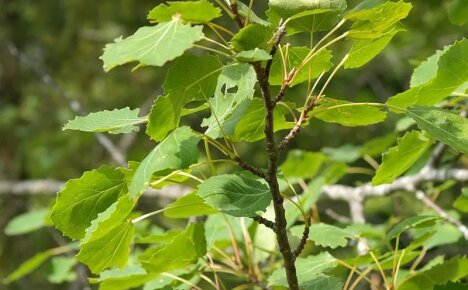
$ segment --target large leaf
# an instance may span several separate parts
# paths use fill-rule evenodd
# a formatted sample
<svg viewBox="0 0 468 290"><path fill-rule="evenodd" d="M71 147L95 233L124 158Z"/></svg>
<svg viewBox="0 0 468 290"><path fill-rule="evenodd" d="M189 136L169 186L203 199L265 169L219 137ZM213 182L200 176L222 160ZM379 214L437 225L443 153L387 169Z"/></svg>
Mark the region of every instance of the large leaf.
<svg viewBox="0 0 468 290"><path fill-rule="evenodd" d="M292 150L288 152L287 158L284 162L280 167L285 177L294 177L309 178L314 177L320 168L323 162L327 159L324 155L320 153L308 152L300 150Z"/></svg>
<svg viewBox="0 0 468 290"><path fill-rule="evenodd" d="M317 78L321 74L329 70L334 66L331 61L332 55L332 51L324 49L315 56L297 72L293 80L290 84L290 87L300 83ZM287 72L294 68L298 69L300 64L301 64L310 52L310 49L303 47L283 47L283 54L286 55L286 66ZM281 55L278 52L273 59L269 80L271 85L282 85L284 76L283 77Z"/></svg>
<svg viewBox="0 0 468 290"><path fill-rule="evenodd" d="M468 275L468 257L455 257L441 264L435 266L428 270L419 273L409 279L405 279L398 288L402 290L419 290L432 289L436 285L441 285L446 283L450 281L455 282L460 280ZM463 288L456 288L459 289L465 289Z"/></svg>
<svg viewBox="0 0 468 290"><path fill-rule="evenodd" d="M147 65L160 66L173 59L180 56L196 42L203 38L202 26L196 26L192 27L187 24L183 24L180 18L175 17L171 21L162 23L155 26L145 27L140 28L131 36L124 39L120 38L116 39L114 43L107 44L104 50L104 54L100 57L103 61L104 65L104 70L108 71L117 66L131 62L138 61L138 67Z"/></svg>
<svg viewBox="0 0 468 290"><path fill-rule="evenodd" d="M197 216L208 215L218 213L218 211L206 203L201 197L194 193L191 193L178 198L177 200L165 207L164 215L171 218L187 218Z"/></svg>
<svg viewBox="0 0 468 290"><path fill-rule="evenodd" d="M412 107L407 110L407 115L412 118L417 122L419 128L424 130L432 137L448 145L458 151L468 154L468 120L464 117L444 110L439 108L427 107Z"/></svg>
<svg viewBox="0 0 468 290"><path fill-rule="evenodd" d="M129 188L129 193L132 198L137 198L149 185L153 173L168 169L185 169L198 160L199 153L197 145L201 137L192 132L189 127L180 127L175 130L151 151L139 165L132 178Z"/></svg>
<svg viewBox="0 0 468 290"><path fill-rule="evenodd" d="M410 88L417 87L426 83L430 81L437 76L438 64L440 57L446 53L450 48L452 46L447 46L443 48L445 49L438 50L424 61L423 61L415 68L411 77L410 84Z"/></svg>
<svg viewBox="0 0 468 290"><path fill-rule="evenodd" d="M157 251L146 261L142 262L144 268L148 271L154 273L159 273L181 268L192 263L196 262L198 258L203 257L206 253L206 246L205 233L203 224L197 223L192 223L181 233L163 247Z"/></svg>
<svg viewBox="0 0 468 290"><path fill-rule="evenodd" d="M42 209L36 209L17 216L13 220L9 221L4 230L5 235L11 236L23 234L28 233L41 228L46 225L46 220L49 213L49 209L44 208Z"/></svg>
<svg viewBox="0 0 468 290"><path fill-rule="evenodd" d="M381 108L369 105L365 103L355 103L329 98L322 98L319 106L312 111L311 114L320 120L331 123L337 123L344 126L365 126L378 123L384 121L387 115L387 113L381 110Z"/></svg>
<svg viewBox="0 0 468 290"><path fill-rule="evenodd" d="M201 23L205 23L209 22L214 19L221 17L221 11L219 8L215 7L209 2L205 0L201 0L197 1L172 1L165 4L161 4L151 10L148 15L148 19L153 22L165 22L169 21L174 17L179 17L185 21L196 24Z"/></svg>
<svg viewBox="0 0 468 290"><path fill-rule="evenodd" d="M224 67L218 79L216 90L213 98L209 99L209 103L212 113L211 117L204 119L201 126L208 127L205 134L213 138L218 138L224 135L230 135L234 133L234 128L241 119L249 107L253 97L254 91L254 86L256 82L256 74L252 67L248 64L232 64Z"/></svg>
<svg viewBox="0 0 468 290"><path fill-rule="evenodd" d="M175 63L168 71L163 87L166 95L157 98L151 110L146 133L153 139L157 141L162 141L167 135L171 131L178 127L184 106L191 101L206 101L214 94L218 77L221 71L222 65L217 57L207 55L200 57L192 55L184 55L178 59Z"/></svg>
<svg viewBox="0 0 468 290"><path fill-rule="evenodd" d="M131 222L122 222L110 231L96 239L90 241L80 246L80 251L76 257L81 262L89 266L92 273L99 273L107 268L118 266L122 268L126 265L130 250L130 244L132 240L135 229Z"/></svg>
<svg viewBox="0 0 468 290"><path fill-rule="evenodd" d="M260 24L254 23L248 25L240 30L231 40L231 45L235 50L240 51L245 51L254 50L255 48L266 49L268 48L268 43L273 37L273 30L271 27L262 25Z"/></svg>
<svg viewBox="0 0 468 290"><path fill-rule="evenodd" d="M140 129L135 125L146 122L146 118L142 117L138 117L139 109L130 110L128 107L121 109L116 109L112 111L103 111L92 113L86 116L78 116L73 120L69 121L63 128L63 130L76 130L90 132L107 132L115 134L122 133L129 133L133 131L137 131Z"/></svg>
<svg viewBox="0 0 468 290"><path fill-rule="evenodd" d="M423 77L418 83L425 82L406 91L398 94L390 98L386 104L405 108L414 105L434 105L441 101L467 82L468 80L468 40L464 39L457 42L442 52L438 52L429 62L420 69L429 70L426 74L430 77L434 77L428 82L427 77ZM437 65L437 73L434 75L435 60L439 58ZM436 55L442 53L440 57ZM423 74L419 70L418 74Z"/></svg>
<svg viewBox="0 0 468 290"><path fill-rule="evenodd" d="M244 171L239 173L214 176L199 185L197 194L206 200L207 203L225 213L233 216L242 217L248 217L255 216L257 212L264 211L271 201L271 197L269 187L250 172Z"/></svg>
<svg viewBox="0 0 468 290"><path fill-rule="evenodd" d="M305 288L305 286L310 284L314 280L318 278L324 271L329 270L336 267L337 263L336 259L327 252L324 252L320 254L315 256L309 256L305 258L298 257L296 261L296 265L297 275L301 289L315 289L313 288ZM276 286L289 287L286 279L285 270L282 268L276 270L272 273L268 279L268 286ZM316 290L321 289L319 288L315 288Z"/></svg>
<svg viewBox="0 0 468 290"><path fill-rule="evenodd" d="M67 182L64 187L59 193L51 214L51 218L57 228L72 239L81 239L84 235L86 229L97 216L115 202L121 196L126 193L127 187L124 175L117 170L106 166L99 167L101 168L86 172L78 179L73 179Z"/></svg>
<svg viewBox="0 0 468 290"><path fill-rule="evenodd" d="M383 4L365 9L355 9L346 14L344 18L355 22L352 26L347 37L354 39L367 39L380 38L393 30L394 26L402 19L406 18L412 8L412 4L401 1L395 2L388 1Z"/></svg>
<svg viewBox="0 0 468 290"><path fill-rule="evenodd" d="M432 142L425 134L417 131L410 132L407 132L403 137L398 139L398 145L389 149L383 156L383 161L372 180L373 186L385 183L390 183L402 174L414 164L430 146Z"/></svg>
<svg viewBox="0 0 468 290"><path fill-rule="evenodd" d="M387 32L380 38L375 39L371 39L355 40L349 52L349 56L345 62L344 65L345 68L357 68L362 66L369 62L383 50L397 33L405 30L399 26L396 26Z"/></svg>
<svg viewBox="0 0 468 290"><path fill-rule="evenodd" d="M254 98L248 109L243 117L236 126L232 138L233 141L241 141L254 142L265 138L264 128L265 126L265 110L263 101L258 98ZM274 125L274 132L292 128L296 123L286 121L285 115L289 114L289 110L285 107L281 105L275 107L273 114Z"/></svg>

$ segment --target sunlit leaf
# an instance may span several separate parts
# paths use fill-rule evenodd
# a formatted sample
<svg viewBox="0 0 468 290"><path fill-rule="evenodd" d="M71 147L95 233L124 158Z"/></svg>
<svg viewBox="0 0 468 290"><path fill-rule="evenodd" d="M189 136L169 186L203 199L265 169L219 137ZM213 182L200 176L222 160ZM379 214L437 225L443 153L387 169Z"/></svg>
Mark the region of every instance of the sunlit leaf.
<svg viewBox="0 0 468 290"><path fill-rule="evenodd" d="M384 241L388 241L394 238L395 238L405 231L412 228L421 228L434 225L437 220L441 218L437 216L421 215L419 216L414 216L407 218L396 225L388 232L384 239Z"/></svg>
<svg viewBox="0 0 468 290"><path fill-rule="evenodd" d="M52 258L50 263L49 272L47 276L48 281L55 284L59 284L72 281L76 279L76 273L73 268L77 262L75 258L73 257L61 256Z"/></svg>
<svg viewBox="0 0 468 290"><path fill-rule="evenodd" d="M273 37L273 29L270 27L255 23L252 23L241 29L231 40L231 45L235 50L240 51L245 51L254 50L255 48L264 49L264 50L268 48L268 43Z"/></svg>
<svg viewBox="0 0 468 290"><path fill-rule="evenodd" d="M45 226L47 217L49 213L49 209L45 208L43 209L39 209L30 211L20 215L9 221L4 230L5 235L11 236L25 234L41 228Z"/></svg>
<svg viewBox="0 0 468 290"><path fill-rule="evenodd" d="M345 229L322 223L311 225L309 229L309 240L311 240L317 245L324 247L336 248L339 247L345 247L347 244L349 239L353 237L353 235ZM291 228L291 232L296 236L300 238L302 237L303 226L296 226Z"/></svg>
<svg viewBox="0 0 468 290"><path fill-rule="evenodd" d="M194 193L191 193L178 198L177 200L170 204L166 206L164 213L165 216L172 218L187 218L197 216L208 215L218 213L218 211L206 203L201 197Z"/></svg>
<svg viewBox="0 0 468 290"><path fill-rule="evenodd" d="M308 152L300 150L289 150L287 157L283 164L281 164L280 168L285 177L293 177L310 178L316 175L322 164L326 160L326 156L320 153Z"/></svg>
<svg viewBox="0 0 468 290"><path fill-rule="evenodd" d="M185 21L196 24L209 22L214 19L221 17L221 9L215 7L209 2L205 0L201 0L197 1L175 1L167 2L167 4L161 4L151 10L148 15L148 19L153 22L165 22L170 21L174 17L179 17Z"/></svg>
<svg viewBox="0 0 468 290"><path fill-rule="evenodd" d="M263 49L256 48L253 50L242 51L236 54L235 57L238 61L244 62L248 62L265 61L271 59L271 55Z"/></svg>
<svg viewBox="0 0 468 290"><path fill-rule="evenodd" d="M462 193L461 194L456 200L453 205L455 208L462 212L467 213L468 213L468 187L466 187L462 189Z"/></svg>

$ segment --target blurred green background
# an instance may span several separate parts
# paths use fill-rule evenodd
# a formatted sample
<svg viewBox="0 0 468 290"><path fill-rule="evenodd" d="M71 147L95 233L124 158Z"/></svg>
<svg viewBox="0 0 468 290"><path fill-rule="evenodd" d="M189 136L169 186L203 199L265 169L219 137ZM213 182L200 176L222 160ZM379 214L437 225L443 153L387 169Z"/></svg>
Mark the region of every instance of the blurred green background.
<svg viewBox="0 0 468 290"><path fill-rule="evenodd" d="M160 90L166 68L144 68L132 73L127 67L116 69L106 75L99 59L104 45L120 35L129 35L139 27L147 24L146 13L162 1L103 0L99 1L80 0L52 1L0 0L0 181L38 180L49 179L63 181L81 176L82 172L98 167L102 163L117 164L93 134L60 130L64 123L75 116L71 106L77 100L85 112L125 107L138 108L147 111ZM360 70L342 71L334 81L329 93L340 99L382 101L408 87L409 79L414 67L437 50L468 34L467 26L456 26L450 21L447 6L451 1L431 0L413 0L413 10L404 23L408 32L399 34L379 57ZM59 245L65 241L61 234L50 228L25 235L7 236L3 233L4 226L14 217L29 210L50 206L54 196L49 194L19 195L0 191L0 280L12 271L22 262L39 252ZM360 128L349 128L314 121L313 129L305 130L295 141L293 146L309 150L319 150L323 147L336 147L345 144L362 144L372 136L380 136L395 130L395 119L390 118L383 124ZM133 137L108 136L128 160L140 160L153 145L141 132ZM47 264L30 276L7 286L0 284L0 289L79 289L79 283L53 285L47 281L46 274L49 270ZM264 158L256 152L264 146L260 142L252 147L240 149L247 160L255 159L260 165ZM393 209L385 200L372 206L368 213L372 215L372 209L379 208L376 220L387 218ZM261 17L268 1L257 0L256 10ZM353 174L353 179L344 182L368 181L368 177ZM350 8L360 1L348 1ZM308 39L296 39L307 43ZM229 19L223 19L227 26Z"/></svg>

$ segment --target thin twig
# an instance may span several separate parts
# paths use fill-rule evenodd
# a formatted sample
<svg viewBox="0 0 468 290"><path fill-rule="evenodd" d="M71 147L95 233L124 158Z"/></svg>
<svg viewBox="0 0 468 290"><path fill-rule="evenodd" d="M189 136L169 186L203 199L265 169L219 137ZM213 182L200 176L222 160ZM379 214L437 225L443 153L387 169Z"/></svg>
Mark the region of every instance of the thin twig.
<svg viewBox="0 0 468 290"><path fill-rule="evenodd" d="M253 217L252 218L252 219L260 224L261 224L273 230L274 231L276 231L276 226L275 222L269 220L265 218L258 215Z"/></svg>
<svg viewBox="0 0 468 290"><path fill-rule="evenodd" d="M306 243L309 236L311 221L312 216L312 212L309 212L309 214L307 217L306 224L305 222L303 233L300 241L297 247L293 252L296 259L299 255L300 255L304 248Z"/></svg>
<svg viewBox="0 0 468 290"><path fill-rule="evenodd" d="M234 159L238 164L240 167L251 172L256 175L263 178L265 177L265 172L262 170L256 167L251 165L248 163L244 161L238 156L237 155Z"/></svg>

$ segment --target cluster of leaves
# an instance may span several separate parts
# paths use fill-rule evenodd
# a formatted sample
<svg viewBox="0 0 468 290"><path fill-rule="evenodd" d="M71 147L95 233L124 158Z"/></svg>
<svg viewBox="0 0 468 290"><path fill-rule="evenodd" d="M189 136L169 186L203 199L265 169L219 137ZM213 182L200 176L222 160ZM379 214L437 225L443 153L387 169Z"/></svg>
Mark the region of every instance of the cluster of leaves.
<svg viewBox="0 0 468 290"><path fill-rule="evenodd" d="M139 116L139 110L126 108L93 113L70 121L63 129L120 134L136 131L145 123L148 137L158 143L141 162L130 162L127 168L102 166L66 183L60 192L50 215L51 222L65 235L79 243L41 253L23 265L5 280L10 282L20 278L51 257L79 248L76 260L87 265L93 274L100 275L90 281L100 284L100 289L128 289L142 286L146 289L233 288L238 286L288 288L286 272L274 254L276 250L276 233L248 218L277 218L272 211L271 185L265 180L263 170L248 165L238 154L235 144L260 142L266 137L265 96L256 86L265 84L258 72L258 66L269 66L268 84L279 93L272 112L273 131L297 132L297 127L306 127L313 118L346 126L367 126L382 122L391 114L403 115L419 127L400 136L390 135L369 142L358 148L324 149L320 152L290 150L285 161L279 167L279 188L287 200L285 217L292 244L302 244L304 226L309 227L309 213L315 206L322 186L336 182L347 173L348 164L360 158L373 158L383 153L381 163L372 179L372 185L390 183L406 172L439 140L458 152L468 154L468 121L456 112L463 109L468 85L468 40L462 39L431 56L416 69L412 77L410 89L392 97L385 103L359 103L325 96L326 89L340 68L353 69L363 66L380 53L397 33L405 30L400 22L412 9L411 3L368 0L349 10L344 0L302 1L269 0L268 20L261 19L245 4L233 0L230 7L219 1L214 1L220 8L205 0L193 1L175 1L159 5L149 12L148 20L155 25L140 28L128 38L119 38L106 46L101 57L106 71L131 62L137 62L135 69L145 66L162 66L170 62L163 88L164 94L156 99L148 116ZM390 230L355 224L343 227L314 222L306 239L325 249L316 255L304 251L295 261L300 289L354 289L363 280L373 283L366 275L373 270L380 273L386 287L402 289L428 289L451 282L448 287L468 275L467 257L437 258L423 267L416 268L428 249L460 239L460 235L436 216L421 215L404 219ZM194 189L163 208L141 215L134 210L141 196L149 189L160 189L171 184L182 184ZM158 214L174 219L190 219L208 215L205 222L188 222L184 229L165 231L148 222L147 218ZM43 225L49 212L40 210L11 223L10 234L21 233ZM328 31L313 47L281 45L281 38L305 33L312 34ZM365 255L340 258L329 253L333 249L364 241L367 246ZM73 258L57 257L58 281L72 279L70 270L76 262ZM243 27L236 33L212 21L223 17L223 13L237 20ZM307 87L306 94L282 100L287 91L296 86ZM344 56L331 48L338 41L349 41L351 48ZM199 117L200 131L181 125L184 118ZM400 249L400 234L410 231L414 239L405 248ZM233 164L239 168L221 173L220 163ZM215 40L205 35L204 29L211 29L220 40ZM466 196L457 201L456 208L466 208ZM201 56L189 53L191 49L204 52ZM24 220L36 222L24 229ZM207 165L211 176L207 178L203 169ZM304 192L294 198L297 188ZM335 54L341 60L333 61Z"/></svg>

